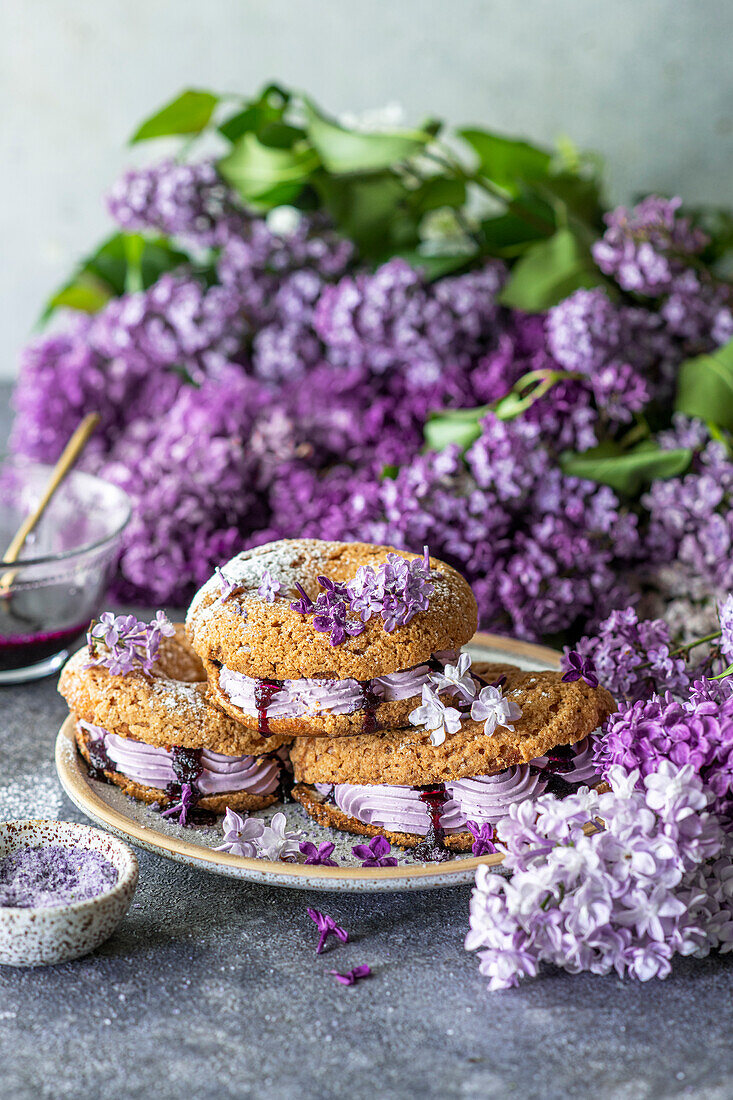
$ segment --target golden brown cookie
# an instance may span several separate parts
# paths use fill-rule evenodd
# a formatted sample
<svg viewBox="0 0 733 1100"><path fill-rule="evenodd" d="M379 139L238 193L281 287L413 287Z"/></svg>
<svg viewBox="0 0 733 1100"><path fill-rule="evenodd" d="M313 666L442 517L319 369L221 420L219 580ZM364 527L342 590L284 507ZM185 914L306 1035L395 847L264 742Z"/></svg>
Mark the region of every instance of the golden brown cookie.
<svg viewBox="0 0 733 1100"><path fill-rule="evenodd" d="M313 614L302 614L290 606L302 598L294 585L299 584L313 601L324 591L316 579L321 576L342 584L352 580L362 566L377 568L396 552L392 547L313 540L283 540L241 554L223 567L222 574L235 590L222 589L222 576L215 575L194 598L187 617L187 628L194 647L204 661L213 697L219 706L239 722L262 733L343 736L402 726L417 703L424 680L409 674L439 653L456 650L474 634L477 619L475 600L466 582L450 566L430 558L434 589L427 609L418 611L409 622L388 632L379 613L374 613L360 633L332 646L330 633L315 630ZM402 700L403 689L392 691L380 682L380 677L408 678L411 694ZM264 575L281 587L268 600L258 592ZM408 562L421 561L420 554L397 554ZM356 612L349 611L349 622L361 624Z"/></svg>
<svg viewBox="0 0 733 1100"><path fill-rule="evenodd" d="M87 667L90 657L87 647L77 652L65 665L59 680L59 691L79 718L111 732L156 746L176 745L191 748L204 748L229 756L266 754L279 748L288 739L280 735L262 737L255 731L245 728L215 706L209 695L204 668L189 644L182 624L177 624L175 637L162 637L158 660L148 676L138 669L123 675L112 675L105 667Z"/></svg>
<svg viewBox="0 0 733 1100"><path fill-rule="evenodd" d="M411 727L381 734L334 738L308 737L296 738L289 749L296 782L309 784L324 783L381 784L417 786L500 772L510 766L534 760L556 746L575 743L593 731L616 708L611 696L604 688L591 688L582 680L564 683L559 672L526 672L509 669L503 690L505 696L522 707L522 717L514 722L514 731L499 726L489 737L484 732L484 723L466 719L457 733L447 736L442 745L432 746L425 731Z"/></svg>
<svg viewBox="0 0 733 1100"><path fill-rule="evenodd" d="M75 736L79 752L94 771L97 778L102 778L119 787L126 795L149 804L158 803L162 806L173 804L177 799L168 792L160 788L142 785L110 767L98 768L98 758L89 750L93 740L91 734L77 724L75 728ZM201 797L196 800L196 808L222 814L229 808L236 810L252 810L265 808L278 800L278 792L261 795L252 794L245 791L230 791Z"/></svg>
<svg viewBox="0 0 733 1100"><path fill-rule="evenodd" d="M381 826L366 824L344 813L340 809L311 786L300 784L293 788L292 795L320 825L359 835L371 837L384 836L393 844L406 848L412 848L425 841L425 836L416 834L394 832ZM468 831L446 836L442 839L443 846L453 851L470 851L475 838Z"/></svg>
<svg viewBox="0 0 733 1100"><path fill-rule="evenodd" d="M294 584L299 583L313 601L319 595L318 575L340 583L351 581L362 566L379 567L392 552L409 561L422 557L387 546L305 539L277 541L240 554L221 568L226 578L238 585L236 593L222 600L219 576L212 577L194 597L185 623L194 649L204 660L217 662L237 672L260 679L279 680L308 678L334 680L352 679L363 681L409 668L429 659L434 652L460 649L474 634L477 623L476 601L466 581L455 570L437 559L430 558L434 591L427 610L420 611L405 625L388 632L377 613L365 624L363 632L337 645L330 645L329 634L315 631L312 617L291 609L290 604L300 598ZM258 592L264 570L282 587L272 602L267 602Z"/></svg>

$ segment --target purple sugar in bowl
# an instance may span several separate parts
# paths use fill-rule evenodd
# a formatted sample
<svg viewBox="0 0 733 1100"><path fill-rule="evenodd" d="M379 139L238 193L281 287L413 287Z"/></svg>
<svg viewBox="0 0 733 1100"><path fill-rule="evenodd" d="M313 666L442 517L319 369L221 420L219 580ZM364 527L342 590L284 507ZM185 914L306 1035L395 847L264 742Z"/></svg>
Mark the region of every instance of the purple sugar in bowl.
<svg viewBox="0 0 733 1100"><path fill-rule="evenodd" d="M130 499L120 488L90 474L74 470L64 480L23 547L17 562L4 562L1 558L25 518L33 512L51 475L52 467L18 457L8 457L0 461L0 684L16 683L55 673L64 662L73 643L80 639L102 604L119 549L120 539L131 515Z"/></svg>
<svg viewBox="0 0 733 1100"><path fill-rule="evenodd" d="M112 935L130 906L138 882L138 864L134 852L123 842L90 826L69 822L31 820L0 823L0 965L35 966L55 964L78 958L94 950Z"/></svg>

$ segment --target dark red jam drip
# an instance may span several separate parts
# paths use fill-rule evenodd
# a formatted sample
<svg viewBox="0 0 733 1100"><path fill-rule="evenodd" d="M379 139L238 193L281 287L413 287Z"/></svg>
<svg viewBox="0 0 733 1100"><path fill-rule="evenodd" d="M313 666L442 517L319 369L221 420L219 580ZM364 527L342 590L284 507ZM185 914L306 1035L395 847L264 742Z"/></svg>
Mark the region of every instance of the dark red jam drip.
<svg viewBox="0 0 733 1100"><path fill-rule="evenodd" d="M549 770L557 774L568 773L572 771L575 754L574 746L568 745L560 745L545 754L549 763Z"/></svg>
<svg viewBox="0 0 733 1100"><path fill-rule="evenodd" d="M545 793L552 794L560 798L564 797L573 791L574 787L559 774L555 774L543 768L541 772L543 778L546 782Z"/></svg>
<svg viewBox="0 0 733 1100"><path fill-rule="evenodd" d="M381 701L379 696L375 692L372 686L372 680L360 683L361 696L359 709L363 711L362 732L366 734L371 734L377 731L378 725L376 711Z"/></svg>
<svg viewBox="0 0 733 1100"><path fill-rule="evenodd" d="M188 783L194 788L203 768L201 761L202 750L175 746L171 750L171 763L179 784Z"/></svg>
<svg viewBox="0 0 733 1100"><path fill-rule="evenodd" d="M443 807L449 799L444 783L427 787L418 788L418 798L427 806L430 820L428 831L425 838L412 850L415 857L423 861L442 862L450 858L450 852L446 849L444 841L445 836L440 820Z"/></svg>
<svg viewBox="0 0 733 1100"><path fill-rule="evenodd" d="M294 800L292 795L292 791L294 784L294 777L292 771L283 763L281 763L277 796L279 801L285 803L292 803Z"/></svg>
<svg viewBox="0 0 733 1100"><path fill-rule="evenodd" d="M116 766L107 753L103 738L98 738L93 740L89 740L86 745L89 760L87 766L90 777L107 782L109 782L104 773L109 771L116 772Z"/></svg>
<svg viewBox="0 0 733 1100"><path fill-rule="evenodd" d="M270 728L267 713L267 711L275 696L280 690L282 685L281 682L272 680L259 680L256 685L255 690L255 701L258 717L258 731L262 734L266 734L270 732Z"/></svg>

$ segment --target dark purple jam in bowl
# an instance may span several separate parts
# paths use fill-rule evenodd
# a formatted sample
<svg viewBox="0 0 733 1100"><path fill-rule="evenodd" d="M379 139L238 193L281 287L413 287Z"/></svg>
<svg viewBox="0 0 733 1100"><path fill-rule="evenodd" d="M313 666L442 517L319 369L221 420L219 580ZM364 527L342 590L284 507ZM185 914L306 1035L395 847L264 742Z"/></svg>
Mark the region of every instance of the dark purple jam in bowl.
<svg viewBox="0 0 733 1100"><path fill-rule="evenodd" d="M17 563L2 562L2 555L25 518L32 512L51 474L51 467L13 456L0 462L0 580L8 575L10 584L0 585L0 685L32 679L55 672L68 656L69 648L80 639L102 605L122 534L130 515L129 497L119 488L89 474L73 471L61 485L36 528L29 536Z"/></svg>

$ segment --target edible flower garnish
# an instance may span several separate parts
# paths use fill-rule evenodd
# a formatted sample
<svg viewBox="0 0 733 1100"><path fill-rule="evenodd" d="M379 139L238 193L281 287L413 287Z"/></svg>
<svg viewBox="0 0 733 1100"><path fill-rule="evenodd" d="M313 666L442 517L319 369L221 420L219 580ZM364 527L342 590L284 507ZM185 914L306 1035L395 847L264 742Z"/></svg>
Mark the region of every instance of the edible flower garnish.
<svg viewBox="0 0 733 1100"><path fill-rule="evenodd" d="M94 623L87 635L88 650L92 659L86 667L103 666L115 675L124 675L136 669L149 673L157 660L161 638L173 636L176 630L162 611L158 611L153 621L148 624L138 620L134 615L115 616L111 611L101 614L99 621Z"/></svg>
<svg viewBox="0 0 733 1100"><path fill-rule="evenodd" d="M332 917L313 908L307 908L307 912L309 916L315 923L320 934L316 950L316 954L322 954L328 936L333 935L339 940L344 943L348 941L348 935L347 931L336 924Z"/></svg>
<svg viewBox="0 0 733 1100"><path fill-rule="evenodd" d="M419 610L427 610L434 588L429 560L429 550L425 545L422 558L409 560L394 553L387 554L387 561L377 567L362 566L347 587L353 610L357 612L363 622L367 622L373 615L380 612L386 632L391 632L398 626L407 625Z"/></svg>
<svg viewBox="0 0 733 1100"><path fill-rule="evenodd" d="M409 714L409 722L415 726L421 726L429 731L431 745L436 746L440 745L445 741L446 733L455 734L460 728L463 716L456 708L446 706L440 699L434 690L427 683L422 686L422 704Z"/></svg>
<svg viewBox="0 0 733 1100"><path fill-rule="evenodd" d="M262 820L254 817L244 818L228 807L223 822L223 843L213 849L245 857L254 858L259 855L256 843L262 836L265 826Z"/></svg>
<svg viewBox="0 0 733 1100"><path fill-rule="evenodd" d="M330 970L329 973L334 976L339 983L345 986L352 986L359 980L371 976L371 968L367 965L362 965L355 968L343 974L335 970Z"/></svg>
<svg viewBox="0 0 733 1100"><path fill-rule="evenodd" d="M303 833L299 831L286 829L287 820L284 813L278 812L273 817L269 826L265 826L261 835L255 841L258 856L265 859L292 862L296 860L299 853L299 842Z"/></svg>
<svg viewBox="0 0 733 1100"><path fill-rule="evenodd" d="M260 596L268 603L274 603L276 596L281 590L282 586L280 582L272 576L269 570L264 570L260 579L260 584L257 591Z"/></svg>
<svg viewBox="0 0 733 1100"><path fill-rule="evenodd" d="M514 727L511 723L521 718L522 713L521 709L516 703L505 698L500 688L488 685L481 690L471 707L471 718L477 721L484 721L484 733L490 737L500 725L513 733Z"/></svg>
<svg viewBox="0 0 733 1100"><path fill-rule="evenodd" d="M304 861L306 865L313 865L337 867L338 863L330 858L335 848L335 844L331 842L322 842L317 846L311 841L302 841L299 846L300 853L306 857Z"/></svg>
<svg viewBox="0 0 733 1100"><path fill-rule="evenodd" d="M467 831L474 837L471 849L473 855L478 856L495 853L497 849L495 842L496 836L494 829L490 823L484 823L480 825L476 822L467 820L466 825Z"/></svg>
<svg viewBox="0 0 733 1100"><path fill-rule="evenodd" d="M314 603L307 594L301 584L296 582L295 587L301 598L297 601L291 602L290 609L296 611L302 615L308 615L313 613L315 608Z"/></svg>
<svg viewBox="0 0 733 1100"><path fill-rule="evenodd" d="M573 682L581 679L593 688L597 688L599 683L593 660L588 656L582 656L575 650L570 650L562 659L563 666L566 670L561 679L566 682Z"/></svg>
<svg viewBox="0 0 733 1100"><path fill-rule="evenodd" d="M429 678L437 693L443 692L457 695L467 702L471 701L476 697L477 685L470 672L471 658L468 653L461 653L456 665L446 664L442 673L432 673Z"/></svg>
<svg viewBox="0 0 733 1100"><path fill-rule="evenodd" d="M175 803L161 813L161 817L167 818L172 817L178 814L178 824L182 826L186 826L189 811L195 803L194 791L190 783L184 782L181 787L181 793L179 801Z"/></svg>
<svg viewBox="0 0 733 1100"><path fill-rule="evenodd" d="M348 614L351 609L351 602L345 585L335 582L324 576L317 577L319 584L324 590L318 597L314 607L313 627L317 632L330 633L330 644L334 646L343 643L347 637L360 635L366 629L362 622L348 619Z"/></svg>
<svg viewBox="0 0 733 1100"><path fill-rule="evenodd" d="M228 577L220 567L216 566L215 572L219 580L220 588L220 599L222 603L228 600L235 591L241 587L236 581Z"/></svg>
<svg viewBox="0 0 733 1100"><path fill-rule="evenodd" d="M362 867L381 867L398 866L398 859L391 855L391 844L384 836L379 835L372 838L368 844L359 844L352 847L353 854L362 861Z"/></svg>

